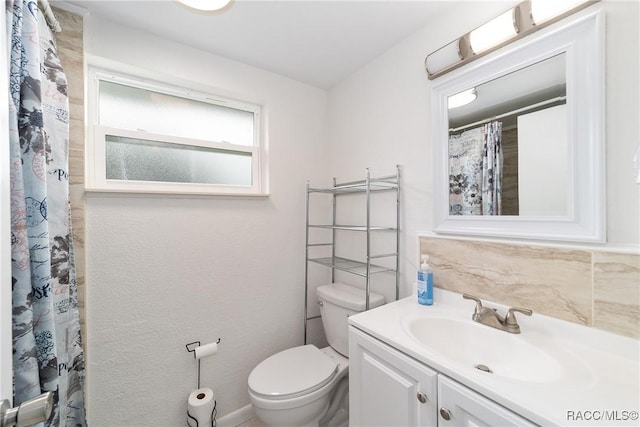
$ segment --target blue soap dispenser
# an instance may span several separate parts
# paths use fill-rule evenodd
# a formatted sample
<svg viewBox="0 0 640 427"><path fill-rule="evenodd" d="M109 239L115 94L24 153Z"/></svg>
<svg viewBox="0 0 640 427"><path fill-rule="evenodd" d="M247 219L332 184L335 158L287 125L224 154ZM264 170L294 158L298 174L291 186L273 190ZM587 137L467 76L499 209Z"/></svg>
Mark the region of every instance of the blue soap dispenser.
<svg viewBox="0 0 640 427"><path fill-rule="evenodd" d="M433 273L429 267L428 263L429 259L429 255L421 255L422 262L418 271L417 283L418 287L418 300L419 304L426 305L433 305Z"/></svg>

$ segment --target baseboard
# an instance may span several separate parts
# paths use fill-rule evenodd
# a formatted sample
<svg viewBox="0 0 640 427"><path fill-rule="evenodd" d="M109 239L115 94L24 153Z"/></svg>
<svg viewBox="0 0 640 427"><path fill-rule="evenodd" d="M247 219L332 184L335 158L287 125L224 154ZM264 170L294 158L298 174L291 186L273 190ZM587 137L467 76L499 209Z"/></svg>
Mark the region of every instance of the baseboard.
<svg viewBox="0 0 640 427"><path fill-rule="evenodd" d="M216 420L217 421L216 426L219 427L235 427L248 421L256 416L253 406L250 404L239 409Z"/></svg>

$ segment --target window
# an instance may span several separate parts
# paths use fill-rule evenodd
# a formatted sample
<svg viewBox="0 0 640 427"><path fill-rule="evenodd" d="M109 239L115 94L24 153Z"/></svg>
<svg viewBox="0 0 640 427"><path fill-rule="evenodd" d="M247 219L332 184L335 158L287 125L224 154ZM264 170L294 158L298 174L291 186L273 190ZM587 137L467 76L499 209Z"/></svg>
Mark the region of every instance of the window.
<svg viewBox="0 0 640 427"><path fill-rule="evenodd" d="M91 142L87 150L87 190L147 193L212 194L235 194L256 195L265 194L260 139L260 106L231 100L158 83L118 75L90 68L90 107L89 120L93 127Z"/></svg>

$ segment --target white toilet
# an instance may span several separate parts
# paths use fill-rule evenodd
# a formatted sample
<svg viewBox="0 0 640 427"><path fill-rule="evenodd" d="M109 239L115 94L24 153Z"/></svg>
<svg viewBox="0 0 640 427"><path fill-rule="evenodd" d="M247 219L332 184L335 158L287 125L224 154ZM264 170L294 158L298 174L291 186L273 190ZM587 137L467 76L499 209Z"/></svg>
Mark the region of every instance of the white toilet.
<svg viewBox="0 0 640 427"><path fill-rule="evenodd" d="M348 394L348 316L365 310L365 295L364 290L339 283L333 283L317 287L317 292L321 308L321 315L326 337L330 347L319 349L312 345L308 345L291 348L270 356L254 368L248 378L249 395L257 416L270 426L290 426L347 425L346 413ZM370 309L382 305L385 301L382 295L370 293ZM343 417L342 423L333 416L342 409Z"/></svg>

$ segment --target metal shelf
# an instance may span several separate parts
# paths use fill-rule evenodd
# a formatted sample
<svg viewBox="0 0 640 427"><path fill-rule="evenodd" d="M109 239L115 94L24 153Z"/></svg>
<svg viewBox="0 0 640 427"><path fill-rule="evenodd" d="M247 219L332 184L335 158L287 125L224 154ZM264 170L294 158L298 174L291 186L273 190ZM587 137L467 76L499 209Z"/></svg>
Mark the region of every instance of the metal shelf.
<svg viewBox="0 0 640 427"><path fill-rule="evenodd" d="M328 188L309 188L309 193L322 193L334 195L364 193L368 192L366 186L361 184L353 185L339 186ZM371 192L393 191L397 189L397 184L384 182L378 182L374 183L371 183L369 190Z"/></svg>
<svg viewBox="0 0 640 427"><path fill-rule="evenodd" d="M395 273L395 299L399 299L399 264L400 196L400 169L398 165L394 175L372 178L367 168L366 173L366 179L357 181L337 183L334 177L334 186L327 188L312 188L307 180L306 188L307 192L306 203L306 242L305 267L304 342L307 343L307 320L309 320L307 312L309 284L308 266L310 262L318 264L331 268L331 281L335 281L335 271L342 271L365 278L365 310L369 309L370 298L371 276L375 274L386 272ZM366 221L365 225L352 225L336 224L336 202L339 195L366 194ZM395 191L396 205L396 227L371 226L371 200L374 193ZM366 262L349 259L336 256L336 235L339 230L362 232L366 233L366 253L362 255ZM316 193L332 195L333 201L333 207L332 224L309 224L310 196ZM372 255L371 250L372 232L391 231L395 233L395 247L392 253ZM332 230L332 235L330 241L326 237L318 242L310 242L309 229L316 228ZM331 257L310 257L309 252L311 247L322 247L331 247ZM371 262L382 258L394 258L395 264L394 268L374 264Z"/></svg>
<svg viewBox="0 0 640 427"><path fill-rule="evenodd" d="M368 231L366 230L375 231L394 231L398 230L394 227L369 226L369 227L365 226L347 225L311 225L311 224L307 227L313 228L317 228L337 230L358 231Z"/></svg>
<svg viewBox="0 0 640 427"><path fill-rule="evenodd" d="M323 188L308 188L308 193L323 193L335 195L359 193L374 192L397 190L399 187L399 174L394 175L342 183L335 183L333 187Z"/></svg>
<svg viewBox="0 0 640 427"><path fill-rule="evenodd" d="M363 277L367 277L367 263L359 261L338 257L325 257L323 258L309 258L308 261L323 265L332 268L354 274ZM369 275L386 272L395 272L396 269L373 264L370 264Z"/></svg>

